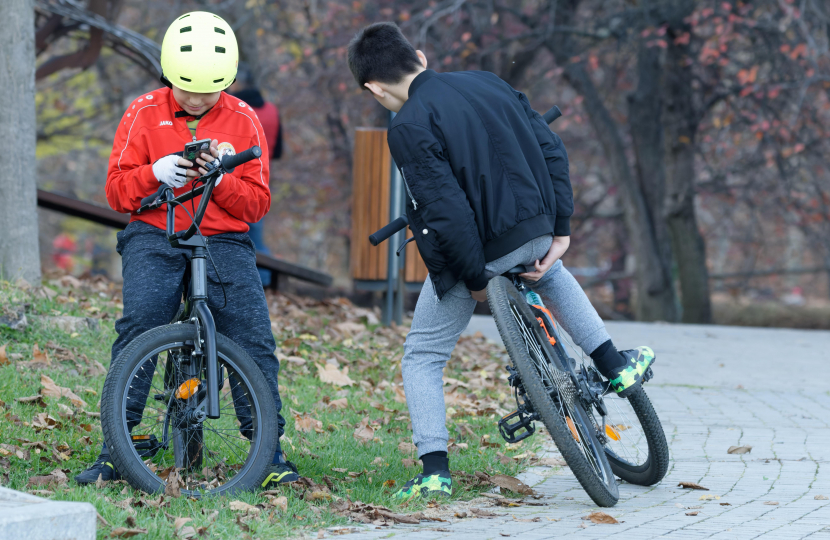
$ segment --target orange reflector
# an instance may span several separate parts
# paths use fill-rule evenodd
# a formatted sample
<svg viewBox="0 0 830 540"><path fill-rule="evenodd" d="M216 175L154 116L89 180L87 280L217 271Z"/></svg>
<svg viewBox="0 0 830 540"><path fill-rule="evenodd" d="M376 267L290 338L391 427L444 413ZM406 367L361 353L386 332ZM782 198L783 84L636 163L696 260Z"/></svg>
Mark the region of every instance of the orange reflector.
<svg viewBox="0 0 830 540"><path fill-rule="evenodd" d="M193 378L189 380L182 383L176 392L176 399L187 399L196 393L200 383L200 379Z"/></svg>
<svg viewBox="0 0 830 540"><path fill-rule="evenodd" d="M150 435L132 435L131 437L133 441L142 440L150 440Z"/></svg>
<svg viewBox="0 0 830 540"><path fill-rule="evenodd" d="M572 435L577 442L581 442L579 437L574 423L570 417L566 416L565 419L568 426L572 434Z"/></svg>
<svg viewBox="0 0 830 540"><path fill-rule="evenodd" d="M618 430L614 427L610 425L606 425L605 428L606 435L613 440L618 441L620 440L620 434Z"/></svg>

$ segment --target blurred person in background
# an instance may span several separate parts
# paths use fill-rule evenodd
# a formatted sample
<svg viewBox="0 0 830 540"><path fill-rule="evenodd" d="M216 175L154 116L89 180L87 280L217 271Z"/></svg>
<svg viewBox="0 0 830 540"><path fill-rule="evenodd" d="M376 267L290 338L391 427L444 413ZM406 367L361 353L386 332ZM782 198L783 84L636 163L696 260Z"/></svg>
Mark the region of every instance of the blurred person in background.
<svg viewBox="0 0 830 540"><path fill-rule="evenodd" d="M282 127L280 121L279 110L274 104L265 101L260 91L257 87L255 79L249 66L244 62L240 62L236 80L229 88L229 93L250 105L255 111L263 128L269 149L269 155L272 160L280 159L282 152ZM250 229L248 233L258 252L270 255L270 251L263 240L264 217L258 222L249 224ZM264 287L270 285L272 271L260 268L259 273Z"/></svg>

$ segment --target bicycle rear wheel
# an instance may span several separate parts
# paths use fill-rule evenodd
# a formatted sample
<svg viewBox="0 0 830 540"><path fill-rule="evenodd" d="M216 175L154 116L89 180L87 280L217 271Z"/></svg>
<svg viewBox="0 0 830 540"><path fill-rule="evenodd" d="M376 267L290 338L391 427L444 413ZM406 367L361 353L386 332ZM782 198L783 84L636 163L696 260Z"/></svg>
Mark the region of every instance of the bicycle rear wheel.
<svg viewBox="0 0 830 540"><path fill-rule="evenodd" d="M195 354L196 327L190 323L165 325L146 332L129 344L112 364L102 395L102 429L115 467L134 488L150 493L163 491L170 472L175 470L180 476L183 494L196 497L206 494L232 493L257 487L264 479L277 446L276 410L274 400L259 368L245 351L225 336L217 333L220 397L220 418L206 418L202 407L206 402L206 363L204 355Z"/></svg>
<svg viewBox="0 0 830 540"><path fill-rule="evenodd" d="M668 445L659 419L644 389L641 387L626 398L620 398L613 391L604 397L608 413L606 420L606 435L608 440L605 449L608 460L614 473L623 480L633 484L647 486L653 485L662 480L668 470L669 460Z"/></svg>
<svg viewBox="0 0 830 540"><path fill-rule="evenodd" d="M620 499L616 481L602 445L599 441L591 417L578 398L569 375L556 365L551 346L523 296L507 278L500 276L491 280L487 288L488 301L499 331L509 355L519 373L522 385L534 410L546 427L566 462L584 489L598 506L610 508Z"/></svg>

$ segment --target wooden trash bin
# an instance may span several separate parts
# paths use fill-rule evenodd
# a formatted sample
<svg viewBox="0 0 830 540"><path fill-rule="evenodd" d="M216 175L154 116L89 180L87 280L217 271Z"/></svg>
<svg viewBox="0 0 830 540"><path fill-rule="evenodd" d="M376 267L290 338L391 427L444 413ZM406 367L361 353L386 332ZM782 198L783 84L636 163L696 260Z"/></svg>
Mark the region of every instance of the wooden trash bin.
<svg viewBox="0 0 830 540"><path fill-rule="evenodd" d="M353 193L350 261L352 278L356 288L366 290L384 290L387 278L388 248L386 242L376 247L370 244L368 236L390 222L390 185L392 162L386 139L387 130L379 128L357 128L355 134L353 164ZM409 288L417 290L426 278L428 272L414 242L406 246L404 279ZM411 231L407 230L407 237L411 237Z"/></svg>

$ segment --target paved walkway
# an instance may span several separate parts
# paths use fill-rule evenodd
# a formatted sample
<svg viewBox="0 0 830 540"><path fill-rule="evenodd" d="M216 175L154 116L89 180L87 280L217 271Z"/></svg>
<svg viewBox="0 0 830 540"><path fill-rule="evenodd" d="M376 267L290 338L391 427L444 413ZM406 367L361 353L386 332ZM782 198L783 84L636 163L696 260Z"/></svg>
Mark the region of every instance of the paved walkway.
<svg viewBox="0 0 830 540"><path fill-rule="evenodd" d="M657 538L686 539L791 539L830 540L830 499L830 474L830 393L827 389L830 360L830 332L632 323L608 323L614 342L623 347L650 343L658 354L654 380L646 388L662 421L669 442L672 459L669 472L661 484L648 488L621 483L619 505L605 510L622 523L615 525L594 524L581 518L597 509L567 468L551 475L548 469L532 469L522 478L545 496L543 507L524 507L511 510L487 508L502 515L495 519L457 519L450 523L367 530L344 538L398 538L416 540L445 538L479 540L510 537L532 540L570 535L586 539L623 538L633 540ZM497 340L491 319L475 317L469 331L481 331ZM676 486L680 481L700 483L710 491L685 490ZM729 455L726 451L731 446L752 445L751 454ZM701 501L702 496L718 497Z"/></svg>

